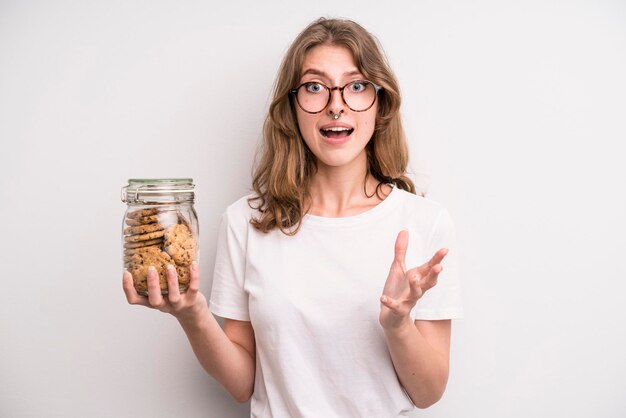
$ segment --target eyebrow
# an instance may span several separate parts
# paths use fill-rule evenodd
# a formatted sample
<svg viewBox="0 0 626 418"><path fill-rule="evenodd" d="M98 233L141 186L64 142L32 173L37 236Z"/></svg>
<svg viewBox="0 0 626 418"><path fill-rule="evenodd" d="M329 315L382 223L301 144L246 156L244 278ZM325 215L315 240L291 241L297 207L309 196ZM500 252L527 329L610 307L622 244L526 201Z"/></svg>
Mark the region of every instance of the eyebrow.
<svg viewBox="0 0 626 418"><path fill-rule="evenodd" d="M328 79L330 79L329 75L323 71L312 68L306 70L302 73L301 77L311 74L312 75L316 75L324 77ZM352 70L354 71L350 71L343 73L344 77L348 76L361 75L363 74L358 70Z"/></svg>

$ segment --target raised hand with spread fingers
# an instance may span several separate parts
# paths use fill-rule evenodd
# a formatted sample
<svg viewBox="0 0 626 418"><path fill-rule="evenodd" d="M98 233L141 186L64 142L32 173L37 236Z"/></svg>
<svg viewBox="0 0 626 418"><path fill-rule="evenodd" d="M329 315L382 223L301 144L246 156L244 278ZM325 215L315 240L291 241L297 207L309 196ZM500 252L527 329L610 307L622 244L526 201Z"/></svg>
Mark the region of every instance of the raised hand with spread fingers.
<svg viewBox="0 0 626 418"><path fill-rule="evenodd" d="M395 257L393 261L380 299L381 303L380 324L386 329L397 328L408 321L413 322L409 314L417 302L426 292L437 284L437 279L443 268L441 263L448 251L445 247L437 251L429 261L418 267L407 270L405 261L409 235L408 231L404 230L398 234L395 244Z"/></svg>

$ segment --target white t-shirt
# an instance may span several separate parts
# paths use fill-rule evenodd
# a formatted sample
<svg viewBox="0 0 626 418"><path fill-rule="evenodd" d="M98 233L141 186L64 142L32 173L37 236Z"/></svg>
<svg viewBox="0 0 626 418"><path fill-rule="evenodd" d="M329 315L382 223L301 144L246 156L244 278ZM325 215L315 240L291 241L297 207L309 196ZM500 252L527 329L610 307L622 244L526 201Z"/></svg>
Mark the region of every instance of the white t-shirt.
<svg viewBox="0 0 626 418"><path fill-rule="evenodd" d="M277 229L267 233L258 232L248 222L256 214L244 197L228 207L223 216L218 242L213 285L209 306L213 313L222 317L251 322L256 338L256 370L254 391L251 402L251 418L299 418L398 417L413 409L413 405L397 379L379 322L380 297L394 254L394 244L398 231L409 230L409 244L406 259L407 269L426 262L441 247L449 248L438 283L419 300L412 312L413 319L451 319L462 317L461 293L456 271L453 225L447 211L432 201L394 187L386 199L370 210L354 216L334 218L305 215L300 231L294 236L287 236Z"/></svg>

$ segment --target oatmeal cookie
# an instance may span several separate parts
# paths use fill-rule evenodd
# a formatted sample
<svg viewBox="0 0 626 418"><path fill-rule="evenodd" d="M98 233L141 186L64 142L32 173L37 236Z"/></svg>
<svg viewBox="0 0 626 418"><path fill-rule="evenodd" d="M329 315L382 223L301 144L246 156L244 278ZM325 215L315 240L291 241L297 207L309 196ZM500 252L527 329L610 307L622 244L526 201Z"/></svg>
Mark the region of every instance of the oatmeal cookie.
<svg viewBox="0 0 626 418"><path fill-rule="evenodd" d="M190 281L190 272L189 267L180 266L176 266L176 268L178 276L179 286L180 288L185 290L188 288Z"/></svg>
<svg viewBox="0 0 626 418"><path fill-rule="evenodd" d="M143 247L131 249L125 249L124 254L123 261L124 259L124 264L127 268L131 260L133 255L138 254L144 255L148 253L155 255L161 254L162 250L159 245L151 245Z"/></svg>
<svg viewBox="0 0 626 418"><path fill-rule="evenodd" d="M139 242L151 240L163 237L165 233L165 229L161 229L156 231L137 235L129 235L124 237L124 241L127 242Z"/></svg>
<svg viewBox="0 0 626 418"><path fill-rule="evenodd" d="M138 253L147 252L161 252L162 250L159 244L162 242L159 242L159 243L137 248L128 248L124 249L124 255L127 256L131 256Z"/></svg>
<svg viewBox="0 0 626 418"><path fill-rule="evenodd" d="M152 224L158 222L159 219L157 215L151 215L149 216L141 217L133 219L128 217L125 221L127 225L132 226L139 226L148 224Z"/></svg>
<svg viewBox="0 0 626 418"><path fill-rule="evenodd" d="M163 227L167 227L176 224L179 220L176 211L170 210L166 210L153 215L143 216L144 217L131 218L127 217L125 221L128 226L135 227L144 225L148 225L157 223Z"/></svg>
<svg viewBox="0 0 626 418"><path fill-rule="evenodd" d="M129 260L127 269L132 275L135 288L139 293L146 294L147 292L147 280L148 270L150 266L154 266L158 274L159 278L160 287L162 291L167 290L167 280L165 272L168 264L173 264L173 261L169 255L162 251L157 252L145 252L132 255Z"/></svg>
<svg viewBox="0 0 626 418"><path fill-rule="evenodd" d="M188 267L195 258L197 249L197 244L189 227L183 224L177 224L168 228L165 233L164 240L165 238L163 249L170 255L177 265Z"/></svg>
<svg viewBox="0 0 626 418"><path fill-rule="evenodd" d="M149 224L137 226L131 226L127 227L123 230L124 235L135 235L149 233L165 229L163 226L157 223L153 223Z"/></svg>
<svg viewBox="0 0 626 418"><path fill-rule="evenodd" d="M136 242L128 242L124 243L124 248L127 249L133 249L150 246L157 244L159 245L163 243L163 238L155 238L157 239L153 239Z"/></svg>
<svg viewBox="0 0 626 418"><path fill-rule="evenodd" d="M130 211L127 213L126 217L130 219L134 219L155 215L159 213L160 209L156 207L153 208L141 209Z"/></svg>

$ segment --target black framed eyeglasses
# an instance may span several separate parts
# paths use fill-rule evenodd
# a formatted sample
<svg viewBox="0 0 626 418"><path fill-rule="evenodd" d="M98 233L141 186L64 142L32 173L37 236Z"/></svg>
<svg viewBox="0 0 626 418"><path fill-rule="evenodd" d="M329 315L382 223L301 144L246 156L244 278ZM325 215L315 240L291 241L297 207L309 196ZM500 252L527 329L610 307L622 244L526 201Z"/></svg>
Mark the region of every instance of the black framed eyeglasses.
<svg viewBox="0 0 626 418"><path fill-rule="evenodd" d="M369 110L374 104L379 93L383 88L367 80L356 80L348 83L341 87L337 86L331 88L320 82L306 82L291 90L290 93L295 97L298 104L303 111L312 114L320 113L327 107L331 100L333 90L339 90L343 101L350 110L357 112L363 112Z"/></svg>

